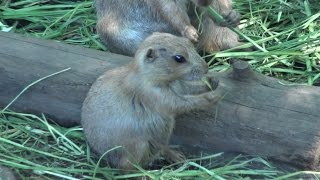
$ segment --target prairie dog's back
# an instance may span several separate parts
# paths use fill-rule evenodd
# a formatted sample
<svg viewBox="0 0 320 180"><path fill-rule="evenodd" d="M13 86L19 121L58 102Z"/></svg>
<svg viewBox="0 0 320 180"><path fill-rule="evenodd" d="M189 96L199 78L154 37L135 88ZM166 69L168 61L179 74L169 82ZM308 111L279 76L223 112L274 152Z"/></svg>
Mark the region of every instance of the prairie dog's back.
<svg viewBox="0 0 320 180"><path fill-rule="evenodd" d="M152 7L153 3L151 2L156 2L156 0L95 0L95 6L97 13L98 20L97 25L97 31L102 41L107 47L110 51L116 53L126 55L133 56L138 48L138 47L143 41L143 40L154 32L164 32L172 34L179 35L179 31L178 33L177 30L172 28L170 23L166 21L163 21L163 18L159 12L157 11L157 7Z"/></svg>

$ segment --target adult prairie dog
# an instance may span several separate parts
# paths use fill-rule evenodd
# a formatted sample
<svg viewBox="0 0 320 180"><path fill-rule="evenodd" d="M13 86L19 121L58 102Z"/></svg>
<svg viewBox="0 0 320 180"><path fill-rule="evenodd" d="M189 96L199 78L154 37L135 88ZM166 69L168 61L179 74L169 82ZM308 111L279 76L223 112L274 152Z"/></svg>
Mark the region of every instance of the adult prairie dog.
<svg viewBox="0 0 320 180"><path fill-rule="evenodd" d="M159 152L170 162L175 162L183 159L183 154L168 148L168 144L175 122L175 116L188 111L199 108L204 108L211 105L220 99L222 91L218 87L216 91L205 90L205 85L200 83L201 79L207 75L208 67L204 60L197 53L193 45L188 39L165 33L154 33L142 43L136 53L132 62L125 66L113 69L107 72L97 79L89 91L82 108L81 121L87 141L91 148L99 155L101 155L113 148L118 146L122 147L108 153L104 158L111 166L123 169L133 169L132 163L140 165L144 167L148 165ZM198 90L193 91L198 87L202 91L198 94L194 93ZM193 86L187 90L186 86Z"/></svg>
<svg viewBox="0 0 320 180"><path fill-rule="evenodd" d="M107 47L112 52L125 55L133 56L140 43L154 32L163 32L185 37L197 43L197 48L209 52L213 52L234 47L240 44L238 41L238 36L228 28L222 25L217 23L207 14L205 9L201 8L210 5L216 9L226 18L229 25L236 27L239 23L240 17L238 13L232 9L232 0L95 0L95 6L97 13L98 20L97 25L97 31L102 41ZM204 13L201 19L195 13L195 7L200 7L200 14ZM197 29L201 23L201 29L200 35Z"/></svg>

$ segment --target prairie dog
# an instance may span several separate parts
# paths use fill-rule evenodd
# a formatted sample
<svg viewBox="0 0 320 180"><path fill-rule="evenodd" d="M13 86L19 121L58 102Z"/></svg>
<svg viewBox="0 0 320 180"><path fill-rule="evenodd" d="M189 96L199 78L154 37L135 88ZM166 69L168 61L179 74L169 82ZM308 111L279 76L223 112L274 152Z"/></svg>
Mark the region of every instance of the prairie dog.
<svg viewBox="0 0 320 180"><path fill-rule="evenodd" d="M223 15L226 21L226 24L220 24L214 21L206 11L200 8L199 13L203 12L203 17L199 20L195 15L195 10L189 11L191 18L192 24L196 27L202 27L200 31L201 31L201 35L199 37L198 49L204 50L207 52L216 52L218 51L232 48L242 44L239 40L238 35L227 27L225 26L229 26L236 27L240 22L240 14L236 11L232 9L232 0L213 0L211 4L221 15Z"/></svg>
<svg viewBox="0 0 320 180"><path fill-rule="evenodd" d="M16 180L15 176L12 171L12 170L9 169L9 168L2 166L0 166L0 180Z"/></svg>
<svg viewBox="0 0 320 180"><path fill-rule="evenodd" d="M88 144L98 155L102 155L109 150L117 146L123 147L110 152L103 158L113 167L124 169L132 169L133 167L131 163L138 164L144 167L148 165L158 153L162 153L169 162L175 162L183 159L183 154L168 148L168 144L175 122L175 116L184 112L199 108L203 108L213 104L220 99L222 91L217 90L213 91L207 90L205 92L203 84L197 85L201 78L207 75L208 67L204 60L197 53L193 45L188 39L165 33L154 33L142 43L136 53L132 62L125 66L108 71L96 80L89 91L82 107L81 121ZM198 85L203 93L197 94L191 90L186 92L185 87L191 84L195 84L195 89Z"/></svg>
<svg viewBox="0 0 320 180"><path fill-rule="evenodd" d="M228 28L218 24L206 13L205 9L199 10L205 14L201 20L195 15L195 7L203 7L211 5L221 13L228 21L230 26L237 26L239 22L240 18L239 14L232 10L232 0L129 0L95 0L95 6L97 13L98 20L97 25L97 31L102 41L107 47L112 52L129 56L133 56L139 45L143 40L154 32L163 32L186 37L194 42L198 42L197 48L209 52L213 52L234 47L240 44L238 41L238 36ZM202 23L201 34L198 33L196 28Z"/></svg>

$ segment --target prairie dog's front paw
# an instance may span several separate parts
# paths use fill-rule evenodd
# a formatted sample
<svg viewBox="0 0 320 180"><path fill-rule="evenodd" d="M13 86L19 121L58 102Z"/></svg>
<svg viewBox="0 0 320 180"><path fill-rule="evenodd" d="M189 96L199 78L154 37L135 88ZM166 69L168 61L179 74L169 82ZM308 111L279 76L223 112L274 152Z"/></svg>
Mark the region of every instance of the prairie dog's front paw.
<svg viewBox="0 0 320 180"><path fill-rule="evenodd" d="M204 95L209 104L213 104L219 101L220 100L221 100L225 93L225 90L223 88L219 88L219 87L214 90L206 93Z"/></svg>
<svg viewBox="0 0 320 180"><path fill-rule="evenodd" d="M237 27L239 25L241 18L240 13L234 10L232 10L228 13L223 15L224 19L224 20L225 21L221 22L221 26L230 27Z"/></svg>
<svg viewBox="0 0 320 180"><path fill-rule="evenodd" d="M199 38L197 30L191 25L185 27L183 32L182 35L187 38L193 42L198 42L198 38Z"/></svg>
<svg viewBox="0 0 320 180"><path fill-rule="evenodd" d="M206 85L211 91L215 90L218 86L219 82L219 80L218 80L213 77L206 76L202 78L202 82L206 84Z"/></svg>

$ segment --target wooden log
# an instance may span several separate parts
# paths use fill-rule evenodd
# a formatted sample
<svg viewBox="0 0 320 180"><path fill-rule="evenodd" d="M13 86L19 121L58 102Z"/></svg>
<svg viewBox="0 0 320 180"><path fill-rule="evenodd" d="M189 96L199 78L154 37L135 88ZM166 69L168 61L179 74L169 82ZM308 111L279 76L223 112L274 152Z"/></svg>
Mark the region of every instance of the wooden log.
<svg viewBox="0 0 320 180"><path fill-rule="evenodd" d="M320 89L316 87L285 85L280 84L279 80L261 75L251 70L248 64L241 61L233 62L233 70L223 73L213 73L220 81L220 85L226 89L227 94L218 104L205 111L195 111L178 117L173 139L174 143L179 144L187 151L196 154L202 151L211 152L223 151L228 152L237 152L261 156L278 160L296 165L303 168L318 168L320 152ZM0 108L5 107L24 87L40 78L63 69L71 67L71 70L49 78L33 86L18 99L10 108L16 111L30 112L38 114L43 113L57 122L65 126L72 126L78 124L80 119L80 107L90 86L98 76L108 69L119 66L129 62L131 58L51 41L29 38L10 33L0 33Z"/></svg>
<svg viewBox="0 0 320 180"><path fill-rule="evenodd" d="M60 75L55 76L37 84L21 96L12 106L14 110L39 114L44 113L57 122L65 126L72 126L79 123L81 105L91 84L101 74L108 69L128 63L130 58L123 56L111 54L75 46L71 46L51 41L47 41L24 37L17 34L0 32L0 107L4 107L27 85L43 77L66 68L72 69Z"/></svg>

